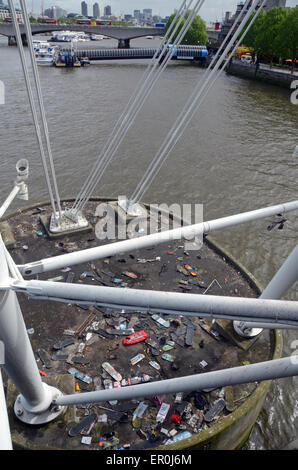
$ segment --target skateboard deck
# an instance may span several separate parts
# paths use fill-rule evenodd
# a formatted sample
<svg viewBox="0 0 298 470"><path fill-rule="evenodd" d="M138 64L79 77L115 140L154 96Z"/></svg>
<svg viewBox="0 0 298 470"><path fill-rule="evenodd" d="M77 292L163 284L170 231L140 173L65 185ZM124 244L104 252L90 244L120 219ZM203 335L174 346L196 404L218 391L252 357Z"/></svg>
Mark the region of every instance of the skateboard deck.
<svg viewBox="0 0 298 470"><path fill-rule="evenodd" d="M208 410L204 416L204 420L207 422L211 422L225 407L226 403L224 399L220 399L214 403L213 407Z"/></svg>
<svg viewBox="0 0 298 470"><path fill-rule="evenodd" d="M89 426L93 423L97 421L97 415L96 413L92 413L84 419L79 423L74 426L69 430L68 435L72 437L77 435L81 433L81 432L85 427Z"/></svg>
<svg viewBox="0 0 298 470"><path fill-rule="evenodd" d="M37 351L40 358L46 368L52 368L51 359L49 355L44 349L41 348Z"/></svg>

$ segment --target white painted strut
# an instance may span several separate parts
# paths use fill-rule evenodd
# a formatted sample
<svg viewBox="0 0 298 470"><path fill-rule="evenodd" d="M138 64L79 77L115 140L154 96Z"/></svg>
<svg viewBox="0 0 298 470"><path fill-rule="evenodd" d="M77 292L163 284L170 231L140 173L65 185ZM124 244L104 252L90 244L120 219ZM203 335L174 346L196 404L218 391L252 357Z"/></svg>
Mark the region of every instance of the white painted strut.
<svg viewBox="0 0 298 470"><path fill-rule="evenodd" d="M124 308L128 310L167 313L173 315L185 315L201 317L223 318L231 320L239 320L286 324L298 326L298 302L249 298L230 297L158 291L138 289L109 287L34 280L28 281L21 281L17 280L11 283L11 289L28 294L32 298L50 300L78 304L84 304L106 306L119 309Z"/></svg>
<svg viewBox="0 0 298 470"><path fill-rule="evenodd" d="M210 388L217 388L232 385L289 377L298 375L298 355L284 358L222 370L215 371L148 383L118 388L111 390L107 390L75 394L61 397L54 401L58 405L71 405L87 403L96 403L114 400L127 400L135 398L148 397L158 395L197 390L202 390Z"/></svg>

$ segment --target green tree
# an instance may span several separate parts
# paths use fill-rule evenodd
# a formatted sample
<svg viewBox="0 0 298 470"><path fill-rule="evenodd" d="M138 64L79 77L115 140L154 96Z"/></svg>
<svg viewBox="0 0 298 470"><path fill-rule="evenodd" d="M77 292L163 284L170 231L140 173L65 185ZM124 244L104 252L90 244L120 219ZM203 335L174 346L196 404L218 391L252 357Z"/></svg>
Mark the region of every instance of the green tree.
<svg viewBox="0 0 298 470"><path fill-rule="evenodd" d="M206 30L206 23L202 20L200 16L196 16L192 24L185 35L181 43L182 44L196 45L200 44L205 46L208 40L208 36ZM178 35L186 21L190 13L191 12L187 12L186 17L182 21L175 36L173 40L174 41ZM166 25L166 32L174 20L176 14L173 14L169 19ZM178 18L176 24L179 22ZM174 27L172 31L174 31Z"/></svg>
<svg viewBox="0 0 298 470"><path fill-rule="evenodd" d="M279 34L280 28L282 23L286 17L287 13L286 9L282 7L276 7L267 12L261 27L256 37L255 42L255 49L261 53L262 55L269 56L272 64L274 57L278 55L278 51L277 38Z"/></svg>
<svg viewBox="0 0 298 470"><path fill-rule="evenodd" d="M258 36L258 35L263 28L264 23L266 16L266 12L262 9L263 10L259 13L258 17L250 28L243 41L243 45L249 47L253 47L257 53L256 44L256 40ZM252 19L254 15L252 15L248 23L244 26L244 32Z"/></svg>
<svg viewBox="0 0 298 470"><path fill-rule="evenodd" d="M276 41L275 47L279 55L283 59L292 59L292 72L294 69L296 60L298 59L298 5L294 8L288 10L286 15L282 23L281 22L279 33L276 38L275 43Z"/></svg>

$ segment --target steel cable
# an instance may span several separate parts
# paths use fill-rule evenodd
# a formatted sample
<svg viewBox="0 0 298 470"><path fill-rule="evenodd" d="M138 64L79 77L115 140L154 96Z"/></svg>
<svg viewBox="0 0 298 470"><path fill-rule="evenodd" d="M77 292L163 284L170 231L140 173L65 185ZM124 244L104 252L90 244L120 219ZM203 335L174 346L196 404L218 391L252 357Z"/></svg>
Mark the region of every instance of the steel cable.
<svg viewBox="0 0 298 470"><path fill-rule="evenodd" d="M152 161L146 172L143 176L139 184L130 198L131 204L136 201L140 200L149 187L155 177L165 161L169 154L180 138L209 91L224 69L228 62L226 56L236 39L238 42L234 47L231 56L233 55L236 49L241 42L256 19L261 9L256 14L240 39L238 40L239 35L251 14L256 8L258 5L258 0L250 7L236 32L233 36L218 62L210 74L206 79L204 85L201 84L202 80L199 81L194 91L185 106L182 112L169 132L161 147ZM214 76L224 61L226 61L218 76ZM264 4L265 0L263 0L262 5ZM207 75L204 74L203 79ZM231 31L234 30L232 26ZM201 98L199 102L197 101Z"/></svg>
<svg viewBox="0 0 298 470"><path fill-rule="evenodd" d="M168 53L163 65L157 73L153 81L145 94L141 98L137 105L134 115L126 122L126 126L122 131L120 137L116 143L116 145L112 151L108 156L106 152L106 158L102 162L101 166L98 167L97 173L93 175L92 181L89 182L89 191L88 195L81 199L80 203L76 207L76 212L82 209L88 200L98 181L102 177L103 173L117 150L120 144L134 120L136 115L139 111L143 105L147 97L151 91L156 82L167 65L169 61L173 55L175 51L175 46L180 43L198 11L201 7L205 0L198 0L196 5L192 13L189 17L186 22L183 26L176 40L175 44L172 48ZM91 186L93 180L93 186Z"/></svg>

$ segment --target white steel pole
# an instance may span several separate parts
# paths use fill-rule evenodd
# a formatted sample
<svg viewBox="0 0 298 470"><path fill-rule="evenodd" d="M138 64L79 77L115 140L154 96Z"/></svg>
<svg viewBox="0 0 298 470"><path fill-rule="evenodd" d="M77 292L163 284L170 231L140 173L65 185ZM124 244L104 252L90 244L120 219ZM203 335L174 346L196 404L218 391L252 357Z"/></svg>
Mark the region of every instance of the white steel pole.
<svg viewBox="0 0 298 470"><path fill-rule="evenodd" d="M12 450L12 445L11 436L7 411L6 401L4 391L1 371L1 367L0 370L0 451L3 450Z"/></svg>
<svg viewBox="0 0 298 470"><path fill-rule="evenodd" d="M201 390L208 388L217 388L232 385L269 380L294 376L298 375L298 355L289 357L232 368L170 379L119 388L112 390L107 390L75 394L60 397L55 401L57 405L71 405L87 403L96 403L114 400L128 400L134 398L146 397L156 395L169 394L186 391Z"/></svg>
<svg viewBox="0 0 298 470"><path fill-rule="evenodd" d="M67 283L35 280L23 281L16 280L11 284L11 288L17 291L26 293L31 298L59 301L69 303L108 306L114 308L123 308L134 311L139 310L150 312L156 311L171 314L204 317L224 318L232 320L239 319L246 321L279 322L283 324L287 323L297 326L298 318L298 302L291 301L233 297L179 293L127 288L108 287L78 284L72 285Z"/></svg>
<svg viewBox="0 0 298 470"><path fill-rule="evenodd" d="M2 218L5 213L7 209L10 205L19 192L21 188L20 185L15 185L13 189L7 198L2 205L0 209L0 219Z"/></svg>
<svg viewBox="0 0 298 470"><path fill-rule="evenodd" d="M282 213L281 214L298 209L298 201L290 202L230 216L196 224L135 238L117 242L106 245L48 258L24 265L17 266L23 275L28 275L45 272L92 261L95 259L100 259L126 252L140 249L164 243L173 240L177 240L185 238L190 239L200 234L207 234L214 231L240 224L250 222Z"/></svg>
<svg viewBox="0 0 298 470"><path fill-rule="evenodd" d="M297 245L277 272L273 278L264 290L259 299L281 299L292 285L298 280L298 245ZM233 326L236 332L240 335L246 337L252 337L257 335L263 330L257 327L259 326L251 323L240 322L236 321Z"/></svg>

